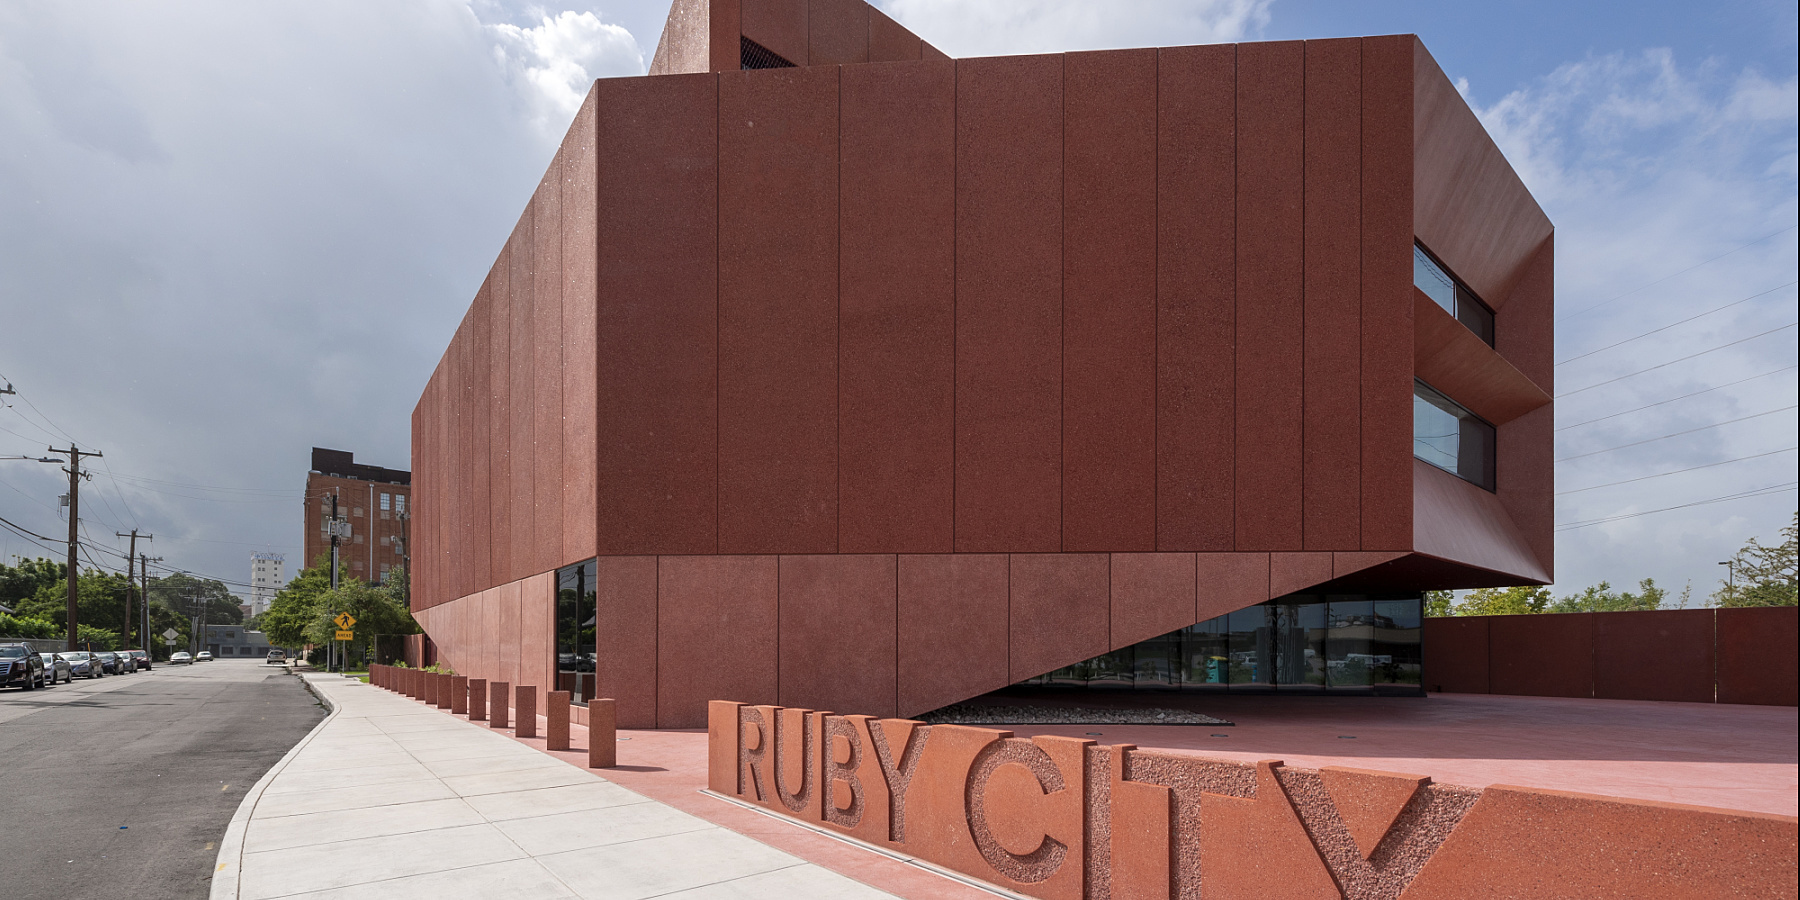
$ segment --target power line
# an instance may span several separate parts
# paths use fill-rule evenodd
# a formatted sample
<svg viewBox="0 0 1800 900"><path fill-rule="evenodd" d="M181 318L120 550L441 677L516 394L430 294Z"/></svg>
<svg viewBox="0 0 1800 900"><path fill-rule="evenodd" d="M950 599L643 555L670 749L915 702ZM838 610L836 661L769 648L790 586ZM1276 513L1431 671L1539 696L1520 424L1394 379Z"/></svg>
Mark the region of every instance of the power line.
<svg viewBox="0 0 1800 900"><path fill-rule="evenodd" d="M1785 288L1800 284L1800 281L1791 281L1787 283L1698 314L1690 317L1614 343L1555 363L1558 367L1649 336L1724 310Z"/></svg>
<svg viewBox="0 0 1800 900"><path fill-rule="evenodd" d="M1747 382L1794 369L1800 366L1790 365L1782 368L1721 385L1716 386L1643 406L1556 428L1555 432L1559 432L1652 408Z"/></svg>
<svg viewBox="0 0 1800 900"><path fill-rule="evenodd" d="M1679 362L1695 358L1771 334L1795 327L1797 323L1789 323L1782 326L1676 359L1578 389L1557 395L1555 399L1561 399L1602 386L1620 381Z"/></svg>
<svg viewBox="0 0 1800 900"><path fill-rule="evenodd" d="M1658 509L1625 514L1556 526L1555 530L1559 532L1599 524L1727 501L1775 494L1793 490L1800 485L1800 481L1787 483L1689 503Z"/></svg>
<svg viewBox="0 0 1800 900"><path fill-rule="evenodd" d="M1740 457L1734 459L1711 463L1598 485L1558 492L1555 496L1562 496L1615 486L1708 468L1795 451L1800 447L1789 447L1783 449Z"/></svg>
<svg viewBox="0 0 1800 900"><path fill-rule="evenodd" d="M1621 445L1562 458L1553 462L1559 463L1654 442L1681 435L1689 434L1768 415L1796 409L1798 405L1790 405L1785 407L1734 419Z"/></svg>
<svg viewBox="0 0 1800 900"><path fill-rule="evenodd" d="M1631 289L1606 300L1565 316L1556 318L1555 322L1561 322L1587 313L1642 290L1694 270L1792 230L1800 225L1791 225L1716 256L1679 271Z"/></svg>

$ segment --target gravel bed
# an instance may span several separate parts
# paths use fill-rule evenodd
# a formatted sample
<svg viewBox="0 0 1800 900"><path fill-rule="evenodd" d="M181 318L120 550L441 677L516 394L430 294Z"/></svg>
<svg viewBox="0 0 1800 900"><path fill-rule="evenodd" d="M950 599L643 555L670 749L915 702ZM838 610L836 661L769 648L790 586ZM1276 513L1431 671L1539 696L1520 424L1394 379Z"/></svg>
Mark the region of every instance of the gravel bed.
<svg viewBox="0 0 1800 900"><path fill-rule="evenodd" d="M993 706L960 704L942 708L922 716L920 720L932 724L983 725L1097 724L1113 725L1232 725L1232 722L1185 710L1148 708L1129 709L1046 706Z"/></svg>

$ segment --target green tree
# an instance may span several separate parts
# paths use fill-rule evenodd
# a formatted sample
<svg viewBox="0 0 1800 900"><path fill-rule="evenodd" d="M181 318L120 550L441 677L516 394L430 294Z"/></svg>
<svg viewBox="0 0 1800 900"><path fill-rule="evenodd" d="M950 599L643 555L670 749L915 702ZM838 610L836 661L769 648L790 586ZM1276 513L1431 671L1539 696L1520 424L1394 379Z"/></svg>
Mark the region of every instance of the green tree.
<svg viewBox="0 0 1800 900"><path fill-rule="evenodd" d="M1763 545L1753 537L1733 556L1730 576L1712 596L1714 604L1721 607L1790 606L1800 603L1800 592L1796 585L1797 528L1800 524L1800 512L1782 531L1782 542L1774 546Z"/></svg>
<svg viewBox="0 0 1800 900"><path fill-rule="evenodd" d="M152 599L181 614L191 617L204 616L206 624L221 625L242 625L243 615L238 598L234 596L226 585L216 580L198 578L182 573L176 573L160 578L152 579L149 584L149 594Z"/></svg>
<svg viewBox="0 0 1800 900"><path fill-rule="evenodd" d="M1428 617L1442 617L1452 615L1451 607L1454 601L1454 592L1447 590L1437 590L1435 591L1426 591L1424 595L1424 615Z"/></svg>
<svg viewBox="0 0 1800 900"><path fill-rule="evenodd" d="M308 643L323 645L333 640L337 629L335 617L346 612L356 620L353 631L356 636L346 649L350 659L360 659L362 652L371 647L373 638L378 635L413 634L419 630L406 607L400 603L397 595L402 591L397 582L390 581L390 586L378 587L354 580L340 583L339 589L326 591L315 604L315 614L303 631Z"/></svg>
<svg viewBox="0 0 1800 900"><path fill-rule="evenodd" d="M135 591L129 630L125 621L128 584L121 574L88 569L80 571L77 580L77 614L81 629L80 640L93 640L97 646L115 649L138 646L142 612L136 605ZM67 630L66 581L59 579L43 584L32 597L19 603L17 613L20 617L36 619L51 623L56 631L54 636L65 635ZM160 657L160 635L165 629L174 628L185 641L190 629L185 618L174 613L153 600L150 605L150 649Z"/></svg>
<svg viewBox="0 0 1800 900"><path fill-rule="evenodd" d="M1534 614L1543 612L1553 600L1548 590L1545 586L1516 586L1500 588L1480 588L1470 592L1464 599L1450 610L1451 614L1461 616Z"/></svg>
<svg viewBox="0 0 1800 900"><path fill-rule="evenodd" d="M0 612L0 638L54 639L65 633L52 623L41 619L20 617Z"/></svg>
<svg viewBox="0 0 1800 900"><path fill-rule="evenodd" d="M259 618L264 634L273 646L298 647L307 643L306 627L318 617L325 596L330 590L328 557L321 556L312 567L302 569L274 599L269 607ZM344 567L340 564L340 582L345 580Z"/></svg>
<svg viewBox="0 0 1800 900"><path fill-rule="evenodd" d="M62 582L66 574L66 565L46 558L21 559L16 567L0 563L0 605L17 609L21 603L35 596L41 588Z"/></svg>
<svg viewBox="0 0 1800 900"><path fill-rule="evenodd" d="M1640 581L1638 593L1614 591L1608 582L1604 581L1597 585L1586 588L1582 592L1559 599L1548 611L1558 613L1597 612L1651 610L1662 608L1667 592L1654 584L1653 579L1647 578Z"/></svg>

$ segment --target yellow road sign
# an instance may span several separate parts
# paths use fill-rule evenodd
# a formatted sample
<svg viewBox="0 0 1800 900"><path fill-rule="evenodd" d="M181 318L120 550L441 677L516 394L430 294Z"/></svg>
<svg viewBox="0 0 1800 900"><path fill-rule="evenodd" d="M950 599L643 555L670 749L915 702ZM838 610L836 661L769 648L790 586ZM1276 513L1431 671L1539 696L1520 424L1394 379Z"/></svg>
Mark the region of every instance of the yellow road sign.
<svg viewBox="0 0 1800 900"><path fill-rule="evenodd" d="M333 619L340 629L351 629L356 624L357 620L347 612L341 613Z"/></svg>
<svg viewBox="0 0 1800 900"><path fill-rule="evenodd" d="M354 632L349 630L338 630L335 635L335 640L345 641L354 640Z"/></svg>

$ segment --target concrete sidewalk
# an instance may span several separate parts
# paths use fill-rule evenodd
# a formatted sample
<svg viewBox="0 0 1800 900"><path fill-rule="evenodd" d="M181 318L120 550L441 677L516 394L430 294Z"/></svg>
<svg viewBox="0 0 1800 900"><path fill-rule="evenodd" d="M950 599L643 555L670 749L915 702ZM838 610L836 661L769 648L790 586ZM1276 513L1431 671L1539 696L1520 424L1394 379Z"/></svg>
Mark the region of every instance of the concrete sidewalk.
<svg viewBox="0 0 1800 900"><path fill-rule="evenodd" d="M252 788L222 842L211 897L256 900L283 897L445 898L455 896L530 896L536 898L882 898L890 895L624 788L483 727L425 708L406 698L337 675L302 675L335 711Z"/></svg>

